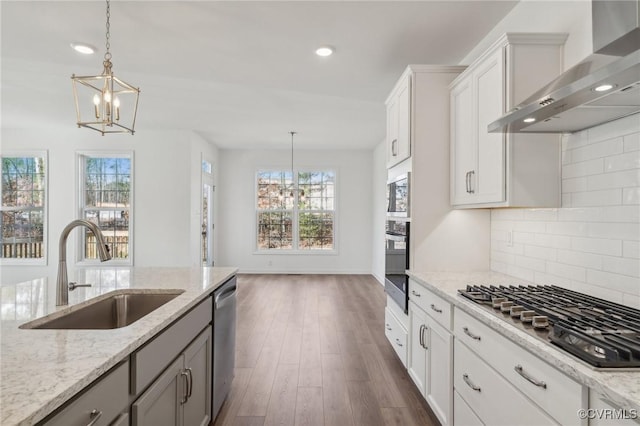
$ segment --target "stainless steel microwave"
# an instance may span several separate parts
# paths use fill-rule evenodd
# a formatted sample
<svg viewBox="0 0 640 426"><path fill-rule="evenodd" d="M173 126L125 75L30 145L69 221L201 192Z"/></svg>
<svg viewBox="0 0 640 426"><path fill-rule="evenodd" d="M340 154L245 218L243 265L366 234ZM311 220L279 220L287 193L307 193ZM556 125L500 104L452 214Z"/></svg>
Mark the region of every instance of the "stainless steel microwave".
<svg viewBox="0 0 640 426"><path fill-rule="evenodd" d="M387 216L410 218L410 173L400 175L387 182Z"/></svg>

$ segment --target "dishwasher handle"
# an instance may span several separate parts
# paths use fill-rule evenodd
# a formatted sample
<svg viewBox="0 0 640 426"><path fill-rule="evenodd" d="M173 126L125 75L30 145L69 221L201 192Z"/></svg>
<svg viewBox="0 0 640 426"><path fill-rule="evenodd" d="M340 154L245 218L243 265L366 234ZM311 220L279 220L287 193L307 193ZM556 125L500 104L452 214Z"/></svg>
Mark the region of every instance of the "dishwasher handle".
<svg viewBox="0 0 640 426"><path fill-rule="evenodd" d="M218 292L214 293L214 300L215 308L218 309L222 307L227 304L230 299L235 296L237 287L234 281L231 285L225 286Z"/></svg>

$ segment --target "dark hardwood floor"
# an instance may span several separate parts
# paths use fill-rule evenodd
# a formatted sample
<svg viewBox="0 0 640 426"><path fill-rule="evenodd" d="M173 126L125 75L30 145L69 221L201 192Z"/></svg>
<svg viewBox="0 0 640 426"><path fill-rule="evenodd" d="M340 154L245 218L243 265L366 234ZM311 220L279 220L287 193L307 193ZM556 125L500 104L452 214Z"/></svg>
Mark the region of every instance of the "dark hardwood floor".
<svg viewBox="0 0 640 426"><path fill-rule="evenodd" d="M238 283L236 370L232 390L213 425L318 425L337 426L360 425L372 426L381 425L439 425L437 420L416 388L384 335L384 310L386 299L382 286L371 276L361 275L239 275Z"/></svg>

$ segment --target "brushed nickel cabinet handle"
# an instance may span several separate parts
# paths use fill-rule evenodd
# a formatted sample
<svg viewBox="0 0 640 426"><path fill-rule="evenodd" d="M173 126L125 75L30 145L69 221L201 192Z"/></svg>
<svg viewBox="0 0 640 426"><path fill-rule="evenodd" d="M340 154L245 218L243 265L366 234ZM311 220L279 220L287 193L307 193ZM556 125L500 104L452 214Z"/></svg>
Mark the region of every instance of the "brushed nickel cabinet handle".
<svg viewBox="0 0 640 426"><path fill-rule="evenodd" d="M414 290L411 291L411 292L414 296L419 297L421 297L420 293L418 293Z"/></svg>
<svg viewBox="0 0 640 426"><path fill-rule="evenodd" d="M387 330L391 331L392 329L388 323L385 324Z"/></svg>
<svg viewBox="0 0 640 426"><path fill-rule="evenodd" d="M475 190L472 185L472 181L471 176L474 175L475 175L475 171L473 170L469 172L469 193L473 194L474 192L475 194Z"/></svg>
<svg viewBox="0 0 640 426"><path fill-rule="evenodd" d="M465 176L465 180L466 192L469 193L470 193L470 172L467 172Z"/></svg>
<svg viewBox="0 0 640 426"><path fill-rule="evenodd" d="M463 330L465 334L466 334L473 339L476 340L480 341L481 339L481 337L470 332L468 328L469 327L463 327Z"/></svg>
<svg viewBox="0 0 640 426"><path fill-rule="evenodd" d="M181 406L187 402L188 398L189 379L188 374L186 370L182 370L180 373L180 376L185 378L186 382L184 390L183 398L180 402Z"/></svg>
<svg viewBox="0 0 640 426"><path fill-rule="evenodd" d="M468 374L463 374L463 379L468 386L475 391L480 392L481 392L481 388L480 387L475 385L469 378Z"/></svg>
<svg viewBox="0 0 640 426"><path fill-rule="evenodd" d="M426 338L425 333L427 332L428 328L425 324L423 329L422 332L423 348L426 350L428 350L428 346L426 343Z"/></svg>
<svg viewBox="0 0 640 426"><path fill-rule="evenodd" d="M433 304L430 305L430 306L432 310L436 312L437 313L442 313L443 311L442 309L438 308Z"/></svg>
<svg viewBox="0 0 640 426"><path fill-rule="evenodd" d="M547 384L543 381L538 380L533 378L526 373L521 365L517 365L513 368L518 374L536 386L545 389L547 388Z"/></svg>
<svg viewBox="0 0 640 426"><path fill-rule="evenodd" d="M95 425L100 418L102 414L102 412L96 409L94 409L90 412L89 417L90 415L90 421L87 425L87 426L91 426Z"/></svg>
<svg viewBox="0 0 640 426"><path fill-rule="evenodd" d="M391 144L392 156L397 156L397 139L394 139Z"/></svg>
<svg viewBox="0 0 640 426"><path fill-rule="evenodd" d="M401 347L404 345L398 340L400 339L396 338L396 344Z"/></svg>
<svg viewBox="0 0 640 426"><path fill-rule="evenodd" d="M187 399L191 398L193 389L193 378L192 369L190 368L186 368L188 375L188 390Z"/></svg>

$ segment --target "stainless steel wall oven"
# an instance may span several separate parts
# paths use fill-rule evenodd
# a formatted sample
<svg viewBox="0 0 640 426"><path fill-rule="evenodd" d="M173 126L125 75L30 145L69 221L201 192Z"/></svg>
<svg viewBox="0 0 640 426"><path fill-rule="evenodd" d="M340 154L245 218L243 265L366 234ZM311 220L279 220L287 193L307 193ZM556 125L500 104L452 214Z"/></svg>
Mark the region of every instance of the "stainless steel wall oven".
<svg viewBox="0 0 640 426"><path fill-rule="evenodd" d="M402 308L405 313L408 313L408 277L405 272L409 267L409 252L410 222L406 221L389 220L386 222L385 245L385 292Z"/></svg>

